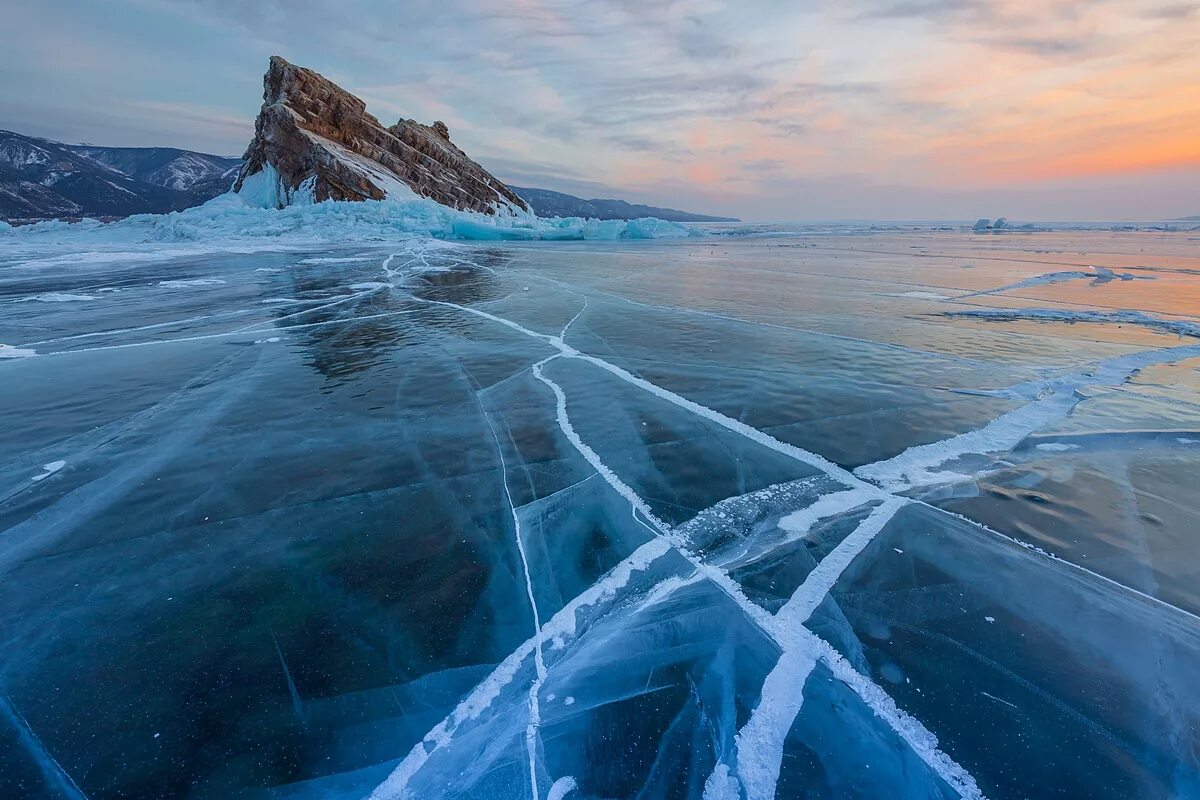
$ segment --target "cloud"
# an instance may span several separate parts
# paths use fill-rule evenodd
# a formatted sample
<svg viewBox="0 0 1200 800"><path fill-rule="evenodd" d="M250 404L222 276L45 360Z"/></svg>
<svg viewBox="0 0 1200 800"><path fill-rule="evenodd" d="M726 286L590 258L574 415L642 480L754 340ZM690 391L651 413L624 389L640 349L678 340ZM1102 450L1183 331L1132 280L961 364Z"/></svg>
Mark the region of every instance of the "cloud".
<svg viewBox="0 0 1200 800"><path fill-rule="evenodd" d="M259 102L258 76L274 51L361 94L377 117L446 120L460 145L515 182L594 194L639 194L646 202L678 206L688 197L710 210L745 214L762 197L799 212L818 190L871 209L897 185L930 203L965 183L984 193L1023 181L1138 174L1196 163L1193 132L1200 123L1200 4L1175 0L1063 0L848 0L837 5L719 0L331 0L130 0L102 4L97 0L14 0L14 21L0 37L0 100L31 126L79 139L110 135L240 153ZM69 51L76 65L60 64L64 40L87 44Z"/></svg>

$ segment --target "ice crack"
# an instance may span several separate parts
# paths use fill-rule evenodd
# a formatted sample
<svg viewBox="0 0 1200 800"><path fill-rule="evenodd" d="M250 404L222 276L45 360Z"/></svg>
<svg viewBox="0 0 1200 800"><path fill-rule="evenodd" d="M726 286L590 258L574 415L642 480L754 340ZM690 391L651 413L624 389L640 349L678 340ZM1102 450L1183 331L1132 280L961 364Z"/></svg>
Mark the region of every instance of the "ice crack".
<svg viewBox="0 0 1200 800"><path fill-rule="evenodd" d="M514 535L522 567L527 595L534 625L533 650L536 675L529 688L529 720L526 731L526 743L532 798L539 799L536 762L540 723L540 708L539 693L547 673L543 652L542 626L532 582L528 558L524 544L520 519L507 482L507 469L502 448L490 418L485 411L484 416L494 441L500 462L502 483L514 526Z"/></svg>

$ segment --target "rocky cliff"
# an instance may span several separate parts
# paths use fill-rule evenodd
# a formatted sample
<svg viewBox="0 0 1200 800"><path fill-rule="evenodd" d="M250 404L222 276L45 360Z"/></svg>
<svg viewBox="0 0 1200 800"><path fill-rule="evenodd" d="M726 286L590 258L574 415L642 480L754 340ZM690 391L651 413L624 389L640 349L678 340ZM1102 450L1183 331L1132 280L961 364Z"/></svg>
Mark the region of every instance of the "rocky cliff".
<svg viewBox="0 0 1200 800"><path fill-rule="evenodd" d="M279 57L272 57L264 81L264 102L256 121L256 134L244 156L245 162L234 189L280 207L302 198L313 201L382 199L416 194L457 209L491 214L507 209L529 211L525 201L454 145L444 123L434 122L430 127L406 119L386 128L366 110L365 102L313 71L291 64Z"/></svg>

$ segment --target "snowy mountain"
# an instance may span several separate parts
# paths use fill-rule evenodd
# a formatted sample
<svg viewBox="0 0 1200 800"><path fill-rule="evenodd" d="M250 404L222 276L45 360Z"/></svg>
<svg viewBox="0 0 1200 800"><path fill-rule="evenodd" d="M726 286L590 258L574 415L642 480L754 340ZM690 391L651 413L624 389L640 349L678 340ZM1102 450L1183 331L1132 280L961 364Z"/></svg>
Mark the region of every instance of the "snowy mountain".
<svg viewBox="0 0 1200 800"><path fill-rule="evenodd" d="M243 165L243 160L172 148L107 147L67 144L0 130L0 220L34 220L67 217L120 217L143 213L162 213L197 206L230 189ZM617 199L585 199L552 190L524 187L508 187L488 174L492 187L500 186L527 203L539 217L579 217L606 220L630 220L650 217L677 222L722 222L739 220L631 203ZM443 171L439 202L455 200L449 175L460 176L465 169L460 165L453 172ZM424 129L444 138L446 146L461 154L450 142L443 125L424 126L405 120L413 132ZM376 183L388 182L379 176L383 166L360 156L350 163L369 176L366 165L373 165ZM393 187L407 193L408 189L389 169L386 173Z"/></svg>
<svg viewBox="0 0 1200 800"><path fill-rule="evenodd" d="M160 213L192 207L228 190L242 161L172 148L123 148L65 144L9 131L0 131L0 219L12 220L75 217L124 216L141 213Z"/></svg>
<svg viewBox="0 0 1200 800"><path fill-rule="evenodd" d="M197 194L206 198L228 191L242 163L240 159L217 156L172 148L127 148L79 146L78 151L127 175L157 186ZM210 187L217 191L211 192Z"/></svg>
<svg viewBox="0 0 1200 800"><path fill-rule="evenodd" d="M603 220L614 219L629 220L650 217L677 222L739 222L737 218L702 215L671 209L631 203L616 199L584 199L564 193L543 189L512 186L513 190L527 201L537 215L543 217L576 217L595 218Z"/></svg>

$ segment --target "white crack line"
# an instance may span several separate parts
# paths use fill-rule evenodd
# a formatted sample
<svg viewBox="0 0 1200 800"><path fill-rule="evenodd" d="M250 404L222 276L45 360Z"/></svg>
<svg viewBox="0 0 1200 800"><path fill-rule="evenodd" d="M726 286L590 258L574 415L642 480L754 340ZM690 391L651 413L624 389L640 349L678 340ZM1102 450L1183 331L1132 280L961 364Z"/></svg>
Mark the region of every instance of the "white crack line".
<svg viewBox="0 0 1200 800"><path fill-rule="evenodd" d="M539 693L547 674L543 653L542 626L533 587L528 559L523 540L521 523L507 481L507 469L502 447L489 416L484 411L484 417L494 440L500 461L502 481L514 528L514 534L524 576L525 585L534 625L533 650L536 675L529 688L529 720L526 731L526 745L532 798L539 799L536 762L540 723L540 708Z"/></svg>
<svg viewBox="0 0 1200 800"><path fill-rule="evenodd" d="M559 352L533 365L533 374L555 392L558 423L571 443L610 485L630 502L635 520L640 512L646 521L638 520L664 542L688 559L699 572L730 596L752 622L769 635L794 662L785 666L802 666L818 658L903 738L918 756L964 797L982 797L972 777L937 747L936 737L919 722L898 708L890 696L868 678L858 673L832 646L802 626L826 594L814 588L830 580L829 587L902 505L911 502L864 480L818 455L798 448L636 376L611 363L577 350L564 342L567 329L583 313L583 309L555 336L538 333L503 317L461 304L413 297L420 302L446 306L496 322L553 347ZM586 361L635 386L743 436L813 467L884 503L867 519L881 519L878 530L860 525L863 534L854 541L824 572L813 571L818 582L803 592L782 620L777 620L747 599L739 586L721 569L703 563L679 544L668 525L654 515L638 495L612 472L575 432L566 413L566 395L557 384L545 376L542 367L561 356ZM801 650L779 641L779 624L793 639L806 645ZM1013 540L975 522L982 530ZM795 701L795 712L799 711L802 696ZM1096 574L1072 564L1086 573Z"/></svg>

